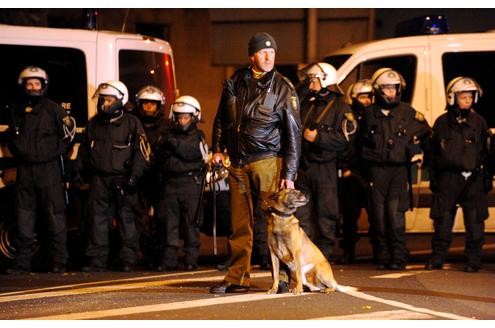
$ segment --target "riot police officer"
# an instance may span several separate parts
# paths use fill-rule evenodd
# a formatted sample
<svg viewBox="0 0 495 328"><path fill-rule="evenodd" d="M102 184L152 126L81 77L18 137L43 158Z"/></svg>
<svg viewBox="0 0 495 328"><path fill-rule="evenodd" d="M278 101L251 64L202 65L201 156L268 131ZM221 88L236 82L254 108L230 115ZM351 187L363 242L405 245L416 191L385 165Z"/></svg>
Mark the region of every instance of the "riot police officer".
<svg viewBox="0 0 495 328"><path fill-rule="evenodd" d="M70 148L75 134L75 120L60 106L46 97L49 81L47 73L39 67L33 66L28 66L19 74L18 83L22 94L18 102L11 112L11 121L9 125L10 139L9 147L14 157L18 161L16 188L17 225L16 246L17 250L14 267L7 270L8 273L22 273L31 271L31 254L35 236L35 227L38 212L42 212L45 216L48 233L50 260L50 271L54 273L65 272L66 258L66 220L64 212L66 207L66 202L64 186L63 157Z"/></svg>
<svg viewBox="0 0 495 328"><path fill-rule="evenodd" d="M136 189L138 179L149 161L150 149L142 125L137 117L124 111L124 106L128 99L128 89L121 81L109 81L99 85L95 95L98 99L98 113L88 122L85 132L84 139L80 147L75 170L79 176L85 168L90 174L90 187L88 205L89 209L88 228L88 242L86 250L86 255L89 260L88 264L81 269L85 272L100 271L106 270L109 252L109 229L112 219L116 219L122 244L118 256L120 260L120 270L127 272L131 271L137 256L137 238L134 208L136 208L138 200Z"/></svg>
<svg viewBox="0 0 495 328"><path fill-rule="evenodd" d="M170 114L172 121L164 130L162 137L163 141L157 151L157 161L163 181L160 197L159 210L158 214L164 228L162 256L161 266L157 267L159 271L172 271L177 269L180 235L182 232L184 243L183 249L185 254L184 264L186 271L196 270L199 255L200 239L201 213L200 209L202 189L204 185L205 171L205 162L208 154L208 150L203 132L197 128L197 123L201 117L201 106L195 97L185 95L178 98L172 106Z"/></svg>
<svg viewBox="0 0 495 328"><path fill-rule="evenodd" d="M485 164L485 160L488 155L487 143L488 137L487 124L483 117L474 111L473 107L482 95L482 90L476 81L472 78L460 76L453 79L446 87L447 112L437 118L433 127L433 143L431 156L430 179L430 188L433 193L433 201L430 216L434 221L434 235L432 239L432 255L424 267L429 270L436 269L442 269L445 261L452 238L452 229L458 206L462 207L466 232L465 249L465 272L477 272L481 266L481 256L484 239L484 222L488 217L488 208L487 193L492 189L492 176Z"/></svg>
<svg viewBox="0 0 495 328"><path fill-rule="evenodd" d="M342 256L338 259L338 263L345 264L353 263L355 260L355 246L359 238L357 233L358 227L358 220L360 216L362 207L367 209L367 196L368 184L366 178L366 174L360 158L360 140L357 138L352 138L352 143L348 150L343 154L339 164L342 174L340 186L341 190L340 194L342 213L342 233L341 248L344 250ZM348 89L346 95L346 101L350 105L358 124L358 126L362 124L365 108L371 105L373 100L373 90L371 80L365 79L351 84Z"/></svg>
<svg viewBox="0 0 495 328"><path fill-rule="evenodd" d="M301 158L295 187L310 195L310 200L307 205L299 208L296 214L300 221L301 226L312 240L316 243L325 256L329 259L335 243L337 225L339 217L339 204L337 186L337 161L338 153L344 151L349 147L351 138L358 126L352 111L346 103L342 94L337 86L337 77L335 68L329 64L324 62L314 64L305 71L309 92L305 99L301 101L302 143Z"/></svg>
<svg viewBox="0 0 495 328"><path fill-rule="evenodd" d="M414 144L419 143L423 149L427 146L431 130L423 115L415 110L408 104L401 102L401 97L405 87L405 81L398 71L388 68L381 68L374 73L372 79L375 101L364 113L364 118L360 136L363 140L361 156L367 167L370 191L370 208L377 240L377 269L404 270L406 265L409 253L406 246L405 229L405 213L411 206L408 192L411 187L410 168Z"/></svg>
<svg viewBox="0 0 495 328"><path fill-rule="evenodd" d="M140 202L138 211L139 215L138 222L139 243L140 251L144 264L154 266L159 259L160 255L160 248L159 243L161 230L156 214L158 208L160 188L160 175L155 155L158 147L162 139L162 130L165 124L165 120L163 114L163 106L165 103L165 97L160 89L151 85L147 85L140 89L136 95L136 99L137 109L136 113L142 124L151 150L150 157L150 163L138 182L138 193Z"/></svg>

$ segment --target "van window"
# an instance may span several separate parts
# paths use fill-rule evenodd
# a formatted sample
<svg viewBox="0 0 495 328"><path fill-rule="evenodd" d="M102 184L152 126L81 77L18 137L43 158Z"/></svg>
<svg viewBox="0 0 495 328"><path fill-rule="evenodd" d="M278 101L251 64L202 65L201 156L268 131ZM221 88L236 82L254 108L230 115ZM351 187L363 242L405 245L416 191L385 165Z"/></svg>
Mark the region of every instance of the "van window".
<svg viewBox="0 0 495 328"><path fill-rule="evenodd" d="M492 68L495 62L495 52L464 52L446 53L442 56L442 60L444 79L444 89L453 78L460 76L465 76L474 78L480 85L483 91L483 95L479 100L475 108L487 121L490 127L495 127L495 112L493 104L495 103L495 93L494 72Z"/></svg>
<svg viewBox="0 0 495 328"><path fill-rule="evenodd" d="M406 82L406 87L402 96L401 100L408 103L412 103L412 98L416 77L417 58L413 55L404 55L406 56L388 57L378 58L363 62L352 70L340 84L341 89L345 92L351 84L361 79L370 79L375 71L384 67L389 67L401 73Z"/></svg>
<svg viewBox="0 0 495 328"><path fill-rule="evenodd" d="M0 80L0 103L6 103L14 101L19 94L19 90L17 82L20 72L27 66L39 66L47 72L49 79L49 85L47 93L47 97L58 103L68 111L76 120L78 126L84 126L87 122L87 80L85 55L81 50L70 48L39 46L11 45L0 44L0 51L3 59L0 62L0 70L2 73ZM0 125L8 124L9 115L4 110L0 110Z"/></svg>
<svg viewBox="0 0 495 328"><path fill-rule="evenodd" d="M166 98L166 104L163 108L169 109L175 98L175 90L173 70L171 57L167 54L147 51L129 50L119 50L119 79L128 87L129 95L129 101L135 104L134 97L141 88L146 85L153 85L161 89Z"/></svg>
<svg viewBox="0 0 495 328"><path fill-rule="evenodd" d="M351 56L350 54L345 54L347 55L337 55L329 56L325 57L323 61L328 63L334 67L337 71Z"/></svg>

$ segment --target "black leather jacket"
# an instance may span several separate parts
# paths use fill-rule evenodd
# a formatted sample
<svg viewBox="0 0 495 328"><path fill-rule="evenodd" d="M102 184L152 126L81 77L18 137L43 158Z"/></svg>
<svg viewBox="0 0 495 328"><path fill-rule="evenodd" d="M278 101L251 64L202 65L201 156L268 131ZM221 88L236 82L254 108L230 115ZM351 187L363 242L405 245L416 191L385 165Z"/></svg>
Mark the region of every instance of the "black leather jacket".
<svg viewBox="0 0 495 328"><path fill-rule="evenodd" d="M258 83L255 94L249 99L248 90L251 77L251 71L248 67L237 71L230 80L225 82L221 99L214 123L213 130L213 152L221 152L226 149L234 165L240 165L275 156L284 157L281 178L294 181L296 175L301 149L301 126L298 108L299 102L294 88L288 79L279 73L275 69L265 75Z"/></svg>

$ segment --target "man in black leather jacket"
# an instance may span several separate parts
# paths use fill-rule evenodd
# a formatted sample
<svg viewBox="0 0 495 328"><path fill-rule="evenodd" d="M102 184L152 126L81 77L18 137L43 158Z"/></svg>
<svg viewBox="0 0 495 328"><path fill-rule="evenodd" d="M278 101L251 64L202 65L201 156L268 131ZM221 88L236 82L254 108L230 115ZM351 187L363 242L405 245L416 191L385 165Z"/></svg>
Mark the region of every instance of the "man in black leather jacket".
<svg viewBox="0 0 495 328"><path fill-rule="evenodd" d="M256 219L257 210L264 197L280 188L293 188L300 154L300 121L298 109L299 103L295 90L290 81L274 69L275 54L277 50L276 41L267 33L257 33L249 40L248 51L252 66L237 71L232 78L226 81L213 128L213 163L226 163L223 152L227 151L232 163L229 178L232 212L232 234L229 239L231 254L230 264L224 280L218 285L211 288L210 292L218 293L245 292L249 290L251 268L250 263L253 244L253 226L260 221ZM288 285L282 284L281 293ZM287 284L289 277L284 277Z"/></svg>

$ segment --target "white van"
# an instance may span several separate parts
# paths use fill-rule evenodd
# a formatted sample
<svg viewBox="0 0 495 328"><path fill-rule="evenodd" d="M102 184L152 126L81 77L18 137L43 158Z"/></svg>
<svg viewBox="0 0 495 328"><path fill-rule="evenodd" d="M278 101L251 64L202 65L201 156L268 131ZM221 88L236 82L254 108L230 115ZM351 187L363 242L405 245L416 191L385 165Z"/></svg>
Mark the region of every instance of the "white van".
<svg viewBox="0 0 495 328"><path fill-rule="evenodd" d="M495 33L482 33L429 35L404 37L381 40L351 45L325 56L324 60L336 67L340 86L345 91L349 85L360 79L370 78L377 69L384 67L390 67L400 72L404 76L407 85L402 100L409 103L417 110L423 113L431 126L437 117L444 113L446 107L445 88L451 79L458 76L469 76L475 78L480 84L484 92L476 107L479 113L484 116L490 127L495 127L495 57ZM429 213L431 202L427 172L423 172L420 167L416 167L413 176L414 186L414 210L407 212L406 227L407 232L433 232L433 226ZM486 222L486 232L495 232L495 193L491 192L489 200L490 204L490 217ZM464 231L462 212L459 209L453 231ZM360 230L367 230L367 220L360 220Z"/></svg>
<svg viewBox="0 0 495 328"><path fill-rule="evenodd" d="M13 205L12 186L15 181L15 168L10 154L5 143L5 133L10 112L5 108L13 100L11 96L18 92L18 75L25 66L32 65L42 67L49 74L49 86L47 96L58 103L75 117L79 133L96 111L96 99L92 98L98 85L108 80L120 80L128 86L130 102L134 102L134 96L142 86L149 84L159 87L166 96L166 109L174 102L177 93L172 49L168 42L140 35L103 31L13 26L9 25L0 25L0 73L0 200L0 256L11 257L9 239L5 236L13 214ZM69 230L72 219L69 215ZM72 158L76 155L73 150Z"/></svg>

